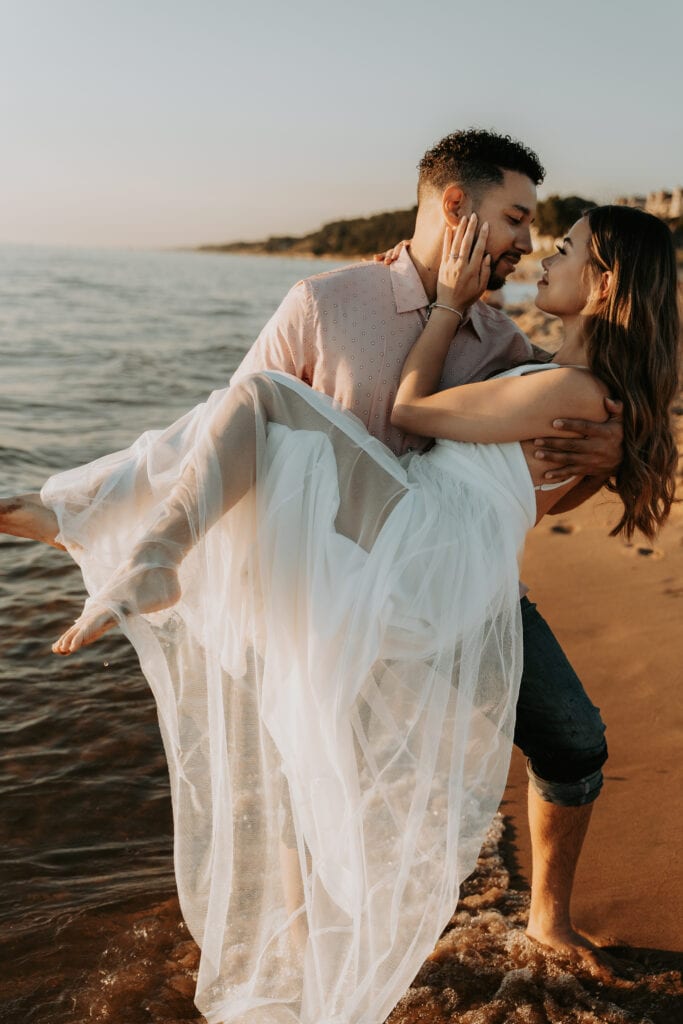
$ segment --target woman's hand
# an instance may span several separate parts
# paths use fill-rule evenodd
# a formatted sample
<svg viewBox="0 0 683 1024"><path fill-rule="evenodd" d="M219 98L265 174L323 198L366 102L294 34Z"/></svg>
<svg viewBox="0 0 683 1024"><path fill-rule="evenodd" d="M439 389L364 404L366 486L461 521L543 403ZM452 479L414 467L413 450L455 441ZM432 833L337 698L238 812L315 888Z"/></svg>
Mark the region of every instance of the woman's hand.
<svg viewBox="0 0 683 1024"><path fill-rule="evenodd" d="M470 305L480 297L486 289L490 275L491 259L485 252L489 229L488 224L484 222L476 238L477 215L473 214L466 218L462 217L455 229L450 226L446 227L437 284L437 303L448 306L464 314Z"/></svg>
<svg viewBox="0 0 683 1024"><path fill-rule="evenodd" d="M395 245L394 247L382 253L374 254L373 261L383 263L386 265L390 265L399 258L404 248L409 248L411 241L410 239L406 240L403 240Z"/></svg>
<svg viewBox="0 0 683 1024"><path fill-rule="evenodd" d="M469 305L481 295L487 286L490 272L490 257L484 254L489 225L484 225L478 239L475 240L477 217L473 215L461 220L455 230L449 227L445 233L437 287L437 301L422 333L409 353L404 364L391 418L392 425L404 431L429 436L422 427L425 422L425 406L429 415L429 398L437 393L445 359Z"/></svg>

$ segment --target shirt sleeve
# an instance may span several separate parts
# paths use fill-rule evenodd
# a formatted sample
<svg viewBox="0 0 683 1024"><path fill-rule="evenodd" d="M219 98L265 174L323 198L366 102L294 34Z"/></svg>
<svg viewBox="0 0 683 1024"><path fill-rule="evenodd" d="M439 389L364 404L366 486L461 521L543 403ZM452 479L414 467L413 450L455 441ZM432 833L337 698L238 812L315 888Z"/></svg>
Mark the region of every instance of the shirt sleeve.
<svg viewBox="0 0 683 1024"><path fill-rule="evenodd" d="M288 373L308 382L312 355L312 335L310 310L311 300L306 282L302 281L291 288L276 311L261 332L232 376L232 383L248 374L268 369Z"/></svg>

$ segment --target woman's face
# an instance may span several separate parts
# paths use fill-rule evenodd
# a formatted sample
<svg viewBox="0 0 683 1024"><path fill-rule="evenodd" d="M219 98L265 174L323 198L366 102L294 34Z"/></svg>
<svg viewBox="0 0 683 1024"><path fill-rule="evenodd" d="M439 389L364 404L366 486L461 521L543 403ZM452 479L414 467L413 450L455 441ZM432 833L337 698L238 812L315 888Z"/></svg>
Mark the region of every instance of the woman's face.
<svg viewBox="0 0 683 1024"><path fill-rule="evenodd" d="M535 303L542 310L558 317L570 317L579 315L587 305L595 284L595 279L590 267L589 254L590 231L587 217L583 217L573 225L568 234L557 247L558 253L541 261L543 276L539 282Z"/></svg>

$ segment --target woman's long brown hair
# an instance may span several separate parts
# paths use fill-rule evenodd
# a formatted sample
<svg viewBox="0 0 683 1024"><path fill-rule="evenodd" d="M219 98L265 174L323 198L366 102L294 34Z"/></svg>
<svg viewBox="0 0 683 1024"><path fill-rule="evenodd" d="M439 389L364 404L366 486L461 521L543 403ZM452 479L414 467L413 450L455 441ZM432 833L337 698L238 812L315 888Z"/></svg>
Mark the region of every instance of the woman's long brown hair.
<svg viewBox="0 0 683 1024"><path fill-rule="evenodd" d="M675 496L675 481L678 457L670 410L679 386L679 325L676 258L671 233L664 221L642 211L623 206L601 206L586 212L591 233L589 248L592 264L597 272L612 271L608 293L587 318L587 359L592 370L608 387L612 396L623 401L624 455L616 480L609 488L618 493L625 507L621 519L610 534L624 533L629 539L637 529L651 540L668 515Z"/></svg>

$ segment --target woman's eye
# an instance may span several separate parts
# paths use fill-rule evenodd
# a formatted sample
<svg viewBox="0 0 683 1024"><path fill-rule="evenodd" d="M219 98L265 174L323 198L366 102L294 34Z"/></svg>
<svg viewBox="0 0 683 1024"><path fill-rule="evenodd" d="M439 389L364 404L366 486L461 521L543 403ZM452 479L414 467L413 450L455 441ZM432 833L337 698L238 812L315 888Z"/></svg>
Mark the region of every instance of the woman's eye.
<svg viewBox="0 0 683 1024"><path fill-rule="evenodd" d="M522 220L522 218L515 218L511 216L508 215L508 219L512 224L517 225L521 224Z"/></svg>
<svg viewBox="0 0 683 1024"><path fill-rule="evenodd" d="M556 244L555 247L560 254L562 255L566 255L566 249L562 246L560 244Z"/></svg>

